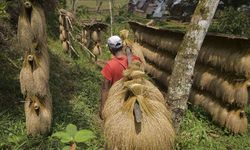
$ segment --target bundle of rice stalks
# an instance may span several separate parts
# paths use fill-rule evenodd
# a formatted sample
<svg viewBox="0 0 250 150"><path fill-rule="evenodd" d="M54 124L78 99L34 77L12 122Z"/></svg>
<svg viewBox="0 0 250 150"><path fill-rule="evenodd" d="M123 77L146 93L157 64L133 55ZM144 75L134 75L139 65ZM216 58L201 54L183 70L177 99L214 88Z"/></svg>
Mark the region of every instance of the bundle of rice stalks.
<svg viewBox="0 0 250 150"><path fill-rule="evenodd" d="M151 62L152 62L164 70L171 73L173 68L174 63L174 59L166 54L163 55L163 54L151 51L151 50L144 47L140 49L142 50L144 57L145 55L145 58Z"/></svg>
<svg viewBox="0 0 250 150"><path fill-rule="evenodd" d="M27 96L25 102L25 110L26 120L27 134L32 136L48 134L50 131L51 124L52 118L52 101L50 93L47 93L49 94L45 96L41 98L41 97L34 96L30 95Z"/></svg>
<svg viewBox="0 0 250 150"><path fill-rule="evenodd" d="M245 112L240 109L230 111L226 110L228 109L223 107L218 103L217 103L215 99L210 96L210 95L202 93L196 90L192 89L191 93L189 98L192 103L196 105L201 106L208 112L209 112L212 117L213 121L217 122L220 126L225 127L231 131L233 133L242 133L246 132L247 128L247 118L245 114Z"/></svg>
<svg viewBox="0 0 250 150"><path fill-rule="evenodd" d="M137 29L135 33L135 37L141 42L147 43L148 44L152 46L165 51L165 50L174 55L176 55L179 47L181 43L181 39L177 38L169 37L166 35L157 35L141 29Z"/></svg>
<svg viewBox="0 0 250 150"><path fill-rule="evenodd" d="M62 46L63 46L63 50L66 52L70 51L69 50L69 45L67 41L63 41Z"/></svg>
<svg viewBox="0 0 250 150"><path fill-rule="evenodd" d="M233 103L240 107L242 107L246 105L248 100L248 95L247 88L249 85L249 81L238 82L234 81L234 77L232 77L229 75L222 74L212 69L205 68L201 66L197 66L196 69L194 76L194 84L197 88L211 92L214 96L220 99L224 102L229 104L233 104Z"/></svg>
<svg viewBox="0 0 250 150"><path fill-rule="evenodd" d="M120 31L120 36L123 41L127 39L128 39L129 34L129 30L124 29Z"/></svg>
<svg viewBox="0 0 250 150"><path fill-rule="evenodd" d="M91 34L91 39L95 42L100 42L101 38L101 32L99 31L93 31Z"/></svg>
<svg viewBox="0 0 250 150"><path fill-rule="evenodd" d="M239 109L240 110L233 110L229 112L226 120L226 125L225 123L226 128L230 130L232 132L236 134L237 133L245 133L247 131L248 123L246 115L244 111Z"/></svg>
<svg viewBox="0 0 250 150"><path fill-rule="evenodd" d="M144 56L142 52L143 47L141 46L137 43L133 43L132 46L132 51L133 55L137 56L138 57L139 57L143 64L144 66L145 61L146 63Z"/></svg>
<svg viewBox="0 0 250 150"><path fill-rule="evenodd" d="M97 45L93 48L93 54L97 56L102 54L102 50L99 44L95 44Z"/></svg>
<svg viewBox="0 0 250 150"><path fill-rule="evenodd" d="M166 87L168 87L169 82L170 78L170 74L167 73L158 69L151 65L147 63L144 64L145 70L145 71L151 75L152 75L153 78L156 79Z"/></svg>
<svg viewBox="0 0 250 150"><path fill-rule="evenodd" d="M62 35L63 40L61 41L66 41L68 38L68 32L65 30L63 30L61 34L62 34Z"/></svg>
<svg viewBox="0 0 250 150"><path fill-rule="evenodd" d="M60 25L64 25L64 16L63 15L59 15L59 21Z"/></svg>
<svg viewBox="0 0 250 150"><path fill-rule="evenodd" d="M112 150L116 149L119 150L131 150L135 149L140 150L165 150L172 149L175 135L173 127L171 123L171 114L167 109L165 105L165 101L162 94L160 92L154 85L145 78L144 72L140 71L138 66L134 66L133 67L133 63L128 69L124 71L124 77L120 80L115 83L111 88L109 92L108 98L105 104L103 113L104 117L104 131L107 145L107 149ZM137 103L142 114L140 122L137 122L137 119L134 114L134 107Z"/></svg>
<svg viewBox="0 0 250 150"><path fill-rule="evenodd" d="M230 72L236 72L236 74L243 75L247 77L250 76L250 52L249 50L243 51L245 52L239 51L234 51L230 49L223 49L215 47L205 47L203 48L202 48L199 54L198 60L206 64L211 65L214 67L221 68L221 70L222 70Z"/></svg>
<svg viewBox="0 0 250 150"><path fill-rule="evenodd" d="M62 25L59 26L60 33L64 30L65 30L64 26Z"/></svg>

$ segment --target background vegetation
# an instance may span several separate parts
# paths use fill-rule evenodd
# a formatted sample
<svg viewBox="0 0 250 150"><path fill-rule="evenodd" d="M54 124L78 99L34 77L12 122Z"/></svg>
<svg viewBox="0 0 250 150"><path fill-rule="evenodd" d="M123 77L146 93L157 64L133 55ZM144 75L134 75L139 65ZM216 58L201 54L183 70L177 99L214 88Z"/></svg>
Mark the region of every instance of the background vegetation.
<svg viewBox="0 0 250 150"><path fill-rule="evenodd" d="M52 133L65 130L66 126L71 123L76 125L80 129L89 129L94 132L96 138L83 144L78 145L79 149L97 150L103 149L104 143L102 131L102 122L99 118L98 113L99 109L100 89L101 78L100 69L95 66L89 59L87 55L78 47L75 48L80 52L80 57L75 59L69 58L69 56L63 52L58 36L59 28L57 20L58 16L57 8L61 8L66 6L66 1L61 0L57 5L47 13L48 34L49 32L48 40L51 64L50 85L51 91L53 98L53 118ZM22 63L22 53L15 44L16 42L15 35L16 33L18 9L17 1L9 1L5 0L0 2L0 66L1 70L0 75L0 149L21 150L38 150L61 149L65 146L60 141L50 136L44 136L33 138L26 136L25 126L24 105L19 84L19 74ZM250 126L247 133L243 135L234 135L212 123L210 116L201 109L190 105L186 115L176 142L176 149L195 150L200 150L204 149L211 150L250 150ZM126 22L131 19L146 22L147 20L126 13L125 7L118 8L115 14L114 33L118 34L121 29L125 28L129 28ZM80 4L85 4L78 9L78 15L79 19L94 18L95 14L89 14L84 7L96 7L90 3L86 4L84 0L80 0ZM176 21L169 21L158 24L167 28L184 30L187 24L183 24ZM248 29L239 25L244 22L240 20L240 24L231 30L241 34ZM220 19L229 21L239 14L231 11L230 14L225 13L225 18ZM100 17L108 23L109 19L109 14L100 14ZM108 59L110 56L104 44L105 54L103 59ZM221 21L217 20L216 28L221 29L220 24L227 21ZM250 116L250 109L246 108L247 115ZM109 32L106 32L105 37L110 36ZM222 33L229 30L221 30Z"/></svg>

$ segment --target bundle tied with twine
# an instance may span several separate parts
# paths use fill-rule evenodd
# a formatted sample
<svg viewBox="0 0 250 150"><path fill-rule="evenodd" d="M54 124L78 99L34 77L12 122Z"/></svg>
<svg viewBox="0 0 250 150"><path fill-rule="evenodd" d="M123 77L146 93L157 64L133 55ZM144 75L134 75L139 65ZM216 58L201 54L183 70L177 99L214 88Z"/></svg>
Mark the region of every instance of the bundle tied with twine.
<svg viewBox="0 0 250 150"><path fill-rule="evenodd" d="M140 44L134 42L128 38L129 34L129 30L124 29L120 31L120 36L123 41L123 45L125 46L129 46L132 50L133 55L134 55L140 58L140 60L144 63L145 63L145 59L141 49L143 48L139 45Z"/></svg>
<svg viewBox="0 0 250 150"><path fill-rule="evenodd" d="M105 103L103 112L104 120L104 131L107 144L107 149L111 150L115 149L122 150L167 150L172 148L174 141L175 133L172 125L170 112L167 108L165 104L164 98L160 91L149 81L147 80L144 72L140 70L139 62L133 62L123 73L124 77L115 83L110 89L107 101ZM133 110L136 103L138 104L142 115L140 124L137 122Z"/></svg>

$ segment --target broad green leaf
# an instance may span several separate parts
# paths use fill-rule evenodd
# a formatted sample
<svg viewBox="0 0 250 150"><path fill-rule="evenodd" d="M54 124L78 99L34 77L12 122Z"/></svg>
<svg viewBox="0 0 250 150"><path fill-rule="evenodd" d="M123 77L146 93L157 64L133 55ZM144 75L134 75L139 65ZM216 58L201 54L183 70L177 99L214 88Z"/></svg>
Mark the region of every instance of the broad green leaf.
<svg viewBox="0 0 250 150"><path fill-rule="evenodd" d="M69 124L68 126L67 124L66 131L71 137L74 137L77 132L77 127L75 125L71 124Z"/></svg>
<svg viewBox="0 0 250 150"><path fill-rule="evenodd" d="M74 138L76 142L85 142L95 137L95 136L92 131L88 130L81 130L77 132Z"/></svg>
<svg viewBox="0 0 250 150"><path fill-rule="evenodd" d="M52 135L52 137L56 137L60 139L62 143L68 143L72 141L73 141L73 139L68 133L64 132L60 132L62 131L58 132L57 132Z"/></svg>
<svg viewBox="0 0 250 150"><path fill-rule="evenodd" d="M63 149L61 150L70 150L70 146L67 146L63 147Z"/></svg>

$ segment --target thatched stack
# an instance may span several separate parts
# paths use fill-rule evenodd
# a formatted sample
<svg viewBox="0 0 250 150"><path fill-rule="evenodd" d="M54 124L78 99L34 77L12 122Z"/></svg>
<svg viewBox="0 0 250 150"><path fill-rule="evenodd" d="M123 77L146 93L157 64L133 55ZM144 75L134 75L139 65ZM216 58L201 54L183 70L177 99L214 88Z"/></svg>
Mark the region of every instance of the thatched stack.
<svg viewBox="0 0 250 150"><path fill-rule="evenodd" d="M219 125L227 128L234 133L242 133L246 131L247 127L247 119L244 110L248 102L249 97L248 95L248 91L250 84L250 44L249 39L222 35L208 35L205 40L198 57L196 64L194 76L193 88L190 99L194 104L205 108L212 116L214 121L219 123ZM130 25L135 33L135 39L146 49L142 49L146 61L145 70L159 81L161 84L168 80L169 76L172 72L175 56L184 34L168 30L153 28L155 27L148 27L139 23L132 22ZM167 90L168 82L165 82L165 86ZM199 92L197 95L197 89Z"/></svg>
<svg viewBox="0 0 250 150"><path fill-rule="evenodd" d="M173 127L171 123L171 115L166 106L163 96L159 90L150 82L145 78L144 72L140 71L139 66L132 64L128 69L124 71L124 77L120 80L115 83L111 88L109 92L108 98L105 104L103 113L104 117L104 131L107 145L107 149L130 150L134 149L141 150L165 150L172 149L173 144L175 135ZM135 117L133 111L135 103L138 103L142 112L141 122L139 123L135 121Z"/></svg>
<svg viewBox="0 0 250 150"><path fill-rule="evenodd" d="M36 136L42 134L48 134L50 131L52 119L52 100L49 88L49 56L47 43L46 26L45 17L44 12L40 5L35 1L25 1L25 3L21 2L21 9L19 18L18 23L18 37L19 45L20 49L24 52L24 58L22 68L20 74L20 83L21 91L25 100L25 110L27 133L29 135ZM27 4L28 2L30 7L26 8Z"/></svg>
<svg viewBox="0 0 250 150"><path fill-rule="evenodd" d="M60 27L59 25L60 33L60 41L62 42L62 46L64 51L67 52L69 51L69 24L66 18L66 10L59 10L60 14L59 17L59 21Z"/></svg>

